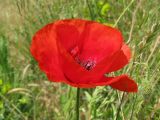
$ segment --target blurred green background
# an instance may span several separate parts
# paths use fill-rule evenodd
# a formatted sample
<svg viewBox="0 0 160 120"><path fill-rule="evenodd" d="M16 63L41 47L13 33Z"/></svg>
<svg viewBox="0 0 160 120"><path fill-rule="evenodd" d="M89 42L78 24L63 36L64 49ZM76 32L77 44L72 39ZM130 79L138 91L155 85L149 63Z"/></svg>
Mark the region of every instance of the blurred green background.
<svg viewBox="0 0 160 120"><path fill-rule="evenodd" d="M46 24L60 19L71 18L80 18L98 21L104 24L117 27L121 30L124 36L125 40L132 49L132 59L129 65L123 69L115 73L115 75L126 73L130 75L138 83L139 91L137 94L130 94L117 91L107 86L103 87L99 87L92 89L82 89L80 98L81 102L80 113L81 120L115 120L117 115L117 111L121 102L120 113L117 120L160 120L160 4L160 0L0 0L0 120L75 120L75 107L76 89L64 84L56 83L52 83L48 81L44 73L40 71L36 63L31 56L29 50L31 39L35 32ZM121 99L123 95L123 100Z"/></svg>

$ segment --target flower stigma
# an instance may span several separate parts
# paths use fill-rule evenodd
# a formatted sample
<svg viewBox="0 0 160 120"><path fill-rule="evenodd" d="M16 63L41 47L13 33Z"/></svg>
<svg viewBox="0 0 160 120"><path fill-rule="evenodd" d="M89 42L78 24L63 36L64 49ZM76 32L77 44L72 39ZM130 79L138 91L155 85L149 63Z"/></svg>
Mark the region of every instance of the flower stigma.
<svg viewBox="0 0 160 120"><path fill-rule="evenodd" d="M73 48L70 53L71 53L72 57L76 60L75 61L87 70L91 70L92 68L96 66L96 61L92 59L82 60L81 60L79 56L80 56L79 50L78 46L77 46Z"/></svg>

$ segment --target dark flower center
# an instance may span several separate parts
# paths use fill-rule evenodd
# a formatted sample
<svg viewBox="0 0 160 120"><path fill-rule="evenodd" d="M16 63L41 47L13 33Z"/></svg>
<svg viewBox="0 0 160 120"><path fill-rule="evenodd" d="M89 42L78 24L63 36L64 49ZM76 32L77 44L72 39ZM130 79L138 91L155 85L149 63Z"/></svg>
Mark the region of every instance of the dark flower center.
<svg viewBox="0 0 160 120"><path fill-rule="evenodd" d="M76 62L82 66L87 70L91 70L92 68L96 66L96 61L91 59L84 60L80 59L79 54L79 50L78 46L77 46L73 48L70 52L72 56L75 60Z"/></svg>

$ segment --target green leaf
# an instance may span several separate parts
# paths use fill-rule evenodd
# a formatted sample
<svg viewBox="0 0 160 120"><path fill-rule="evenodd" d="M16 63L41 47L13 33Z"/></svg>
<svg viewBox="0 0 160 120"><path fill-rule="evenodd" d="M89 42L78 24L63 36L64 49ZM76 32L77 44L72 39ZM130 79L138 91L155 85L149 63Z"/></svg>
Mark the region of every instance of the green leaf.
<svg viewBox="0 0 160 120"><path fill-rule="evenodd" d="M1 89L2 94L3 94L7 93L10 89L11 88L10 84L6 84L2 86L2 91Z"/></svg>
<svg viewBox="0 0 160 120"><path fill-rule="evenodd" d="M4 84L3 83L2 79L0 79L0 85Z"/></svg>
<svg viewBox="0 0 160 120"><path fill-rule="evenodd" d="M104 4L102 8L100 13L101 13L102 16L106 16L110 8L110 6L107 2L106 4Z"/></svg>
<svg viewBox="0 0 160 120"><path fill-rule="evenodd" d="M2 101L0 101L0 109L3 109L4 106Z"/></svg>
<svg viewBox="0 0 160 120"><path fill-rule="evenodd" d="M29 102L28 98L24 97L23 96L20 100L19 98L19 102L22 104L27 104Z"/></svg>

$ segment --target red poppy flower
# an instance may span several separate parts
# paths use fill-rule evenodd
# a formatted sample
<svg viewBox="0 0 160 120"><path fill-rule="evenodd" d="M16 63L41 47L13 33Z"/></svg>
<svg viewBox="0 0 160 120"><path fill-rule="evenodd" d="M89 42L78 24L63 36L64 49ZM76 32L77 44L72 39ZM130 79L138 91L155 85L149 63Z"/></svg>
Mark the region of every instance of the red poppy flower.
<svg viewBox="0 0 160 120"><path fill-rule="evenodd" d="M45 72L49 80L55 82L63 82L75 87L86 88L108 85L114 88L122 91L133 92L137 92L137 85L131 78L126 75L121 75L117 77L110 77L105 74L118 70L125 66L129 61L131 55L129 47L124 43L122 35L120 31L114 28L92 21L76 19L71 19L67 20L60 20L53 23L47 25L37 32L33 38L31 46L31 52L35 59L38 61L40 69Z"/></svg>

